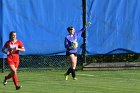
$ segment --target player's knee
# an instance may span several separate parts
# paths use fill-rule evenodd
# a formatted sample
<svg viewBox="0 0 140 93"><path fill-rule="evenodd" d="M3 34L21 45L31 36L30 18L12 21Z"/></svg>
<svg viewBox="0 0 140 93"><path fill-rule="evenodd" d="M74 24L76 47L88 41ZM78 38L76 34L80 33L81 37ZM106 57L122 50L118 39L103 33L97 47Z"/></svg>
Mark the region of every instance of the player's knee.
<svg viewBox="0 0 140 93"><path fill-rule="evenodd" d="M12 70L11 73L12 75L16 74L16 70Z"/></svg>
<svg viewBox="0 0 140 93"><path fill-rule="evenodd" d="M76 66L73 66L72 69L76 69Z"/></svg>

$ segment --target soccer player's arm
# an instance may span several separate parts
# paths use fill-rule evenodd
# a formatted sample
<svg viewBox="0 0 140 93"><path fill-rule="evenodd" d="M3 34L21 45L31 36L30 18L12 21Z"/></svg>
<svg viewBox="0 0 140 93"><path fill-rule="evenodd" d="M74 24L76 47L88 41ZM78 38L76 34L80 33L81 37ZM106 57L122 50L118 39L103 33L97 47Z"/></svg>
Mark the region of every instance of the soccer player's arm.
<svg viewBox="0 0 140 93"><path fill-rule="evenodd" d="M24 52L25 50L23 43L20 41L19 40L19 44L17 48L16 46L16 50L18 50Z"/></svg>
<svg viewBox="0 0 140 93"><path fill-rule="evenodd" d="M79 31L77 33L78 36L82 34L86 29L87 27L91 25L91 22L87 22L89 23L86 23L84 27Z"/></svg>
<svg viewBox="0 0 140 93"><path fill-rule="evenodd" d="M7 49L8 45L8 43L6 42L2 49L2 52L5 54L9 54L9 51L6 52L5 50Z"/></svg>
<svg viewBox="0 0 140 93"><path fill-rule="evenodd" d="M73 49L72 45L71 47L68 40L65 36L65 43L64 44L66 49L71 50L69 49Z"/></svg>
<svg viewBox="0 0 140 93"><path fill-rule="evenodd" d="M77 36L81 35L86 29L86 27L83 27L80 31L76 32Z"/></svg>

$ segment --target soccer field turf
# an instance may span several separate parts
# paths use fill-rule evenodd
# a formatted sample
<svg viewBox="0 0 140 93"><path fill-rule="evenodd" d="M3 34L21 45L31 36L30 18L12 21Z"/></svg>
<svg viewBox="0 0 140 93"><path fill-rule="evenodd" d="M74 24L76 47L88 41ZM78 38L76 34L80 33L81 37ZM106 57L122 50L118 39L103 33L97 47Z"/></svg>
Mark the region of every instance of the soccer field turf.
<svg viewBox="0 0 140 93"><path fill-rule="evenodd" d="M64 78L64 75L65 71L54 71L36 72L18 72L19 81L19 85L21 85L23 86L21 90L16 91L14 85L11 78L10 80L9 80L7 85L5 86L2 84L4 76L8 74L8 71L4 73L1 73L0 78L1 83L0 86L0 93L140 93L140 70L121 70L119 71L78 71L76 72L78 80L72 80L71 76L68 77L70 78L66 81Z"/></svg>

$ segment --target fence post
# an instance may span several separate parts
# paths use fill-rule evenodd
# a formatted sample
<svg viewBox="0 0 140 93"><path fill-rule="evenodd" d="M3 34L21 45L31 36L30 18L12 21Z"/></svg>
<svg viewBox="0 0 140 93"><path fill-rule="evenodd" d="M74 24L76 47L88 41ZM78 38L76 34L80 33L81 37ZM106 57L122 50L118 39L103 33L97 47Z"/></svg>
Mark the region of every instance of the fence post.
<svg viewBox="0 0 140 93"><path fill-rule="evenodd" d="M2 73L4 73L5 65L5 61L3 57L2 60L3 58L2 63Z"/></svg>
<svg viewBox="0 0 140 93"><path fill-rule="evenodd" d="M82 49L83 61L84 59L83 65L87 63L86 60L86 31L84 31L82 35L83 39L83 45ZM82 4L83 14L83 28L85 26L86 22L86 0L82 0Z"/></svg>

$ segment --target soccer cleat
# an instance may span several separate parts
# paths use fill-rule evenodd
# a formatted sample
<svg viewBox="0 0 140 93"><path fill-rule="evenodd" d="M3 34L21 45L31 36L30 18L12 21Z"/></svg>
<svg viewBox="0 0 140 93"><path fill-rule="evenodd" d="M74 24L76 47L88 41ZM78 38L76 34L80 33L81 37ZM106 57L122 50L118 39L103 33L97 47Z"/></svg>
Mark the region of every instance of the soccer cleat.
<svg viewBox="0 0 140 93"><path fill-rule="evenodd" d="M68 80L68 75L66 75L65 78L65 80Z"/></svg>
<svg viewBox="0 0 140 93"><path fill-rule="evenodd" d="M65 80L68 80L68 75L66 74L64 74L65 78Z"/></svg>
<svg viewBox="0 0 140 93"><path fill-rule="evenodd" d="M3 83L3 85L6 85L7 83L6 77L5 76Z"/></svg>
<svg viewBox="0 0 140 93"><path fill-rule="evenodd" d="M77 78L73 78L73 80L77 80Z"/></svg>
<svg viewBox="0 0 140 93"><path fill-rule="evenodd" d="M22 88L22 86L16 86L16 90L18 90Z"/></svg>

